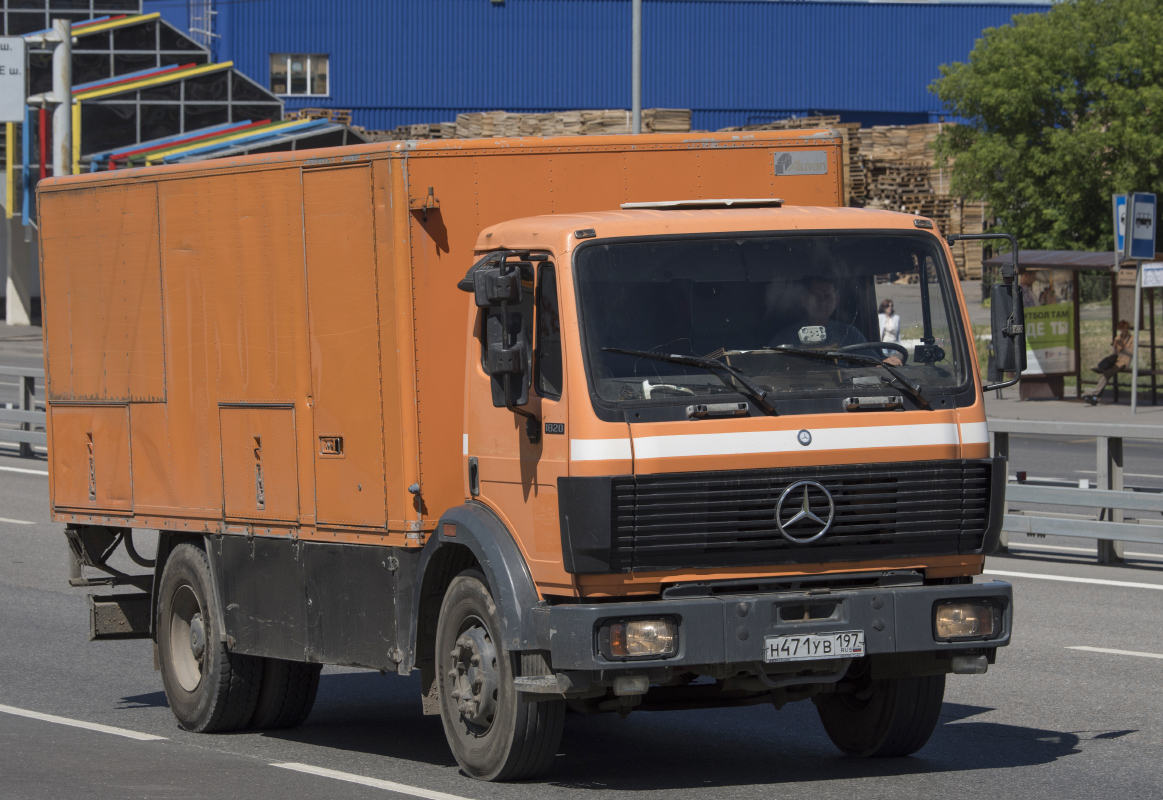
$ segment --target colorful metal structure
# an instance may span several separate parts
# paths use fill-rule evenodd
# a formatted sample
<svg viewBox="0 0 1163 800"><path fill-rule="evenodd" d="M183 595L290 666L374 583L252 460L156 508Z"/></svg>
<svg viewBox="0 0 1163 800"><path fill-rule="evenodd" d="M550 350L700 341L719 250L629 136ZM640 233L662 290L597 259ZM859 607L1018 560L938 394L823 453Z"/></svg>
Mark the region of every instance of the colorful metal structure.
<svg viewBox="0 0 1163 800"><path fill-rule="evenodd" d="M365 141L346 126L319 120L282 121L283 105L278 98L234 68L233 61L212 62L206 49L153 12L141 14L139 1L101 5L105 0L91 0L88 12L58 13L47 0L36 15L0 8L0 27L32 38L44 33L43 21L62 17L73 18L72 173L209 158L224 152L231 154L353 144ZM6 216L20 215L25 225L32 224L36 213L30 194L40 178L47 175L44 110L52 101L49 51L31 50L29 61L30 108L23 126L6 126ZM20 159L15 152L17 135L21 141Z"/></svg>

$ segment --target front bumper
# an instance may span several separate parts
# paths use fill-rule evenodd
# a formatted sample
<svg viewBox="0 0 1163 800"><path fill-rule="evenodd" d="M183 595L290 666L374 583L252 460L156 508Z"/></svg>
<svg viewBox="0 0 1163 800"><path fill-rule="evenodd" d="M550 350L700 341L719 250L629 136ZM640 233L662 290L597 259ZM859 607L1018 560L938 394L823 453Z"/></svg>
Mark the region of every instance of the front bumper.
<svg viewBox="0 0 1163 800"><path fill-rule="evenodd" d="M597 670L754 662L762 660L765 636L863 630L868 654L952 651L1009 645L1012 626L1012 588L1008 583L996 581L987 583L928 586L903 586L833 591L825 595L801 592L730 595L587 605L560 605L550 608L551 661L555 670ZM627 662L606 660L597 650L597 632L603 621L625 617L673 617L679 621L679 647L675 656ZM1003 608L1001 635L986 641L938 642L934 632L934 606L943 600L994 599ZM828 613L826 618L789 622L789 610L807 605L813 607L813 615Z"/></svg>

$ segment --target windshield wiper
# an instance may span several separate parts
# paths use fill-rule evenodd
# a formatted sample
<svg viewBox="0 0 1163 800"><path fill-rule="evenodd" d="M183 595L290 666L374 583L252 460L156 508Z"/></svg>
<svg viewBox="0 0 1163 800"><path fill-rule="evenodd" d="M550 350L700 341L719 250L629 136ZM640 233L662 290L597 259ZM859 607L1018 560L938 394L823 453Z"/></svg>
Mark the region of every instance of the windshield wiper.
<svg viewBox="0 0 1163 800"><path fill-rule="evenodd" d="M776 407L766 398L768 393L737 369L717 359L673 354L663 354L645 351L616 348L602 347L602 351L653 359L671 363L703 368L709 371L730 389L737 391L740 389L715 370L722 370L735 378L743 389L743 393L752 399L766 414L777 415Z"/></svg>
<svg viewBox="0 0 1163 800"><path fill-rule="evenodd" d="M914 384L893 366L873 357L833 351L822 351L808 350L786 347L781 345L765 352L775 352L786 353L824 360L838 361L843 360L883 367L919 405L927 408L931 407L930 402L923 394L921 384Z"/></svg>

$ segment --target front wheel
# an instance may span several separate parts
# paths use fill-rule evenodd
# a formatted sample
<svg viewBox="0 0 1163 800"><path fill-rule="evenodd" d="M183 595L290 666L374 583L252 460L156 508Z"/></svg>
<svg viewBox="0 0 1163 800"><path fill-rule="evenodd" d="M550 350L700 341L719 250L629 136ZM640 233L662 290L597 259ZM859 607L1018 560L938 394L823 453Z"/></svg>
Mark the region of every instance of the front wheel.
<svg viewBox="0 0 1163 800"><path fill-rule="evenodd" d="M926 744L937 724L943 700L946 677L942 675L869 681L855 694L832 694L819 696L815 700L818 712L826 732L836 746L847 755L862 757L896 757L909 755L918 751Z"/></svg>
<svg viewBox="0 0 1163 800"><path fill-rule="evenodd" d="M468 569L453 579L444 597L437 626L436 653L439 704L446 737L461 769L471 777L492 781L522 780L542 774L550 768L562 736L565 711L565 700L529 702L514 688L515 660L501 641L499 615L483 574Z"/></svg>

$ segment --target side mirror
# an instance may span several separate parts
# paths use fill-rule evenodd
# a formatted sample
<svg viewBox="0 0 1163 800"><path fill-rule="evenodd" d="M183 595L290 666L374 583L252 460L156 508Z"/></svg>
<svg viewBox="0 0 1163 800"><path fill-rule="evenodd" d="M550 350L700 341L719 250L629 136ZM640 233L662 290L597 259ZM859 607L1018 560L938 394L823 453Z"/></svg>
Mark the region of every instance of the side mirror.
<svg viewBox="0 0 1163 800"><path fill-rule="evenodd" d="M501 266L492 266L476 269L472 275L474 296L477 307L486 308L498 307L505 303L521 303L521 272L510 264L506 272Z"/></svg>
<svg viewBox="0 0 1163 800"><path fill-rule="evenodd" d="M483 368L493 379L493 402L496 407L512 407L526 405L529 399L529 382L526 378L530 365L527 329L528 322L518 305L500 309L491 308L486 312ZM516 281L517 290L521 290L520 282Z"/></svg>
<svg viewBox="0 0 1163 800"><path fill-rule="evenodd" d="M993 285L991 296L991 321L994 367L999 373L1012 372L1022 373L1027 365L1024 325L1024 312L1021 291L1015 279L1014 283ZM1001 383L984 387L985 391L1001 387Z"/></svg>

